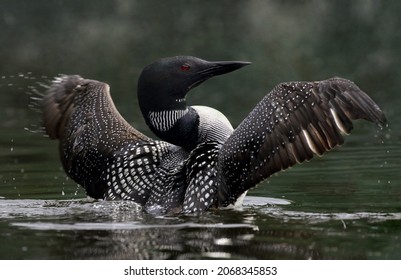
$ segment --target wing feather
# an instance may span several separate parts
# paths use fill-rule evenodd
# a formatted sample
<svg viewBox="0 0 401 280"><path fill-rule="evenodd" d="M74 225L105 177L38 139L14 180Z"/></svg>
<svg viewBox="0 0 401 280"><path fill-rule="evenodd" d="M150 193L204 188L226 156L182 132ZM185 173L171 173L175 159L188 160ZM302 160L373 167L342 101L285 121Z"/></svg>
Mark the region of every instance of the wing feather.
<svg viewBox="0 0 401 280"><path fill-rule="evenodd" d="M383 113L375 102L352 82L341 78L333 78L328 80L313 82L292 82L279 84L267 95L260 102L238 127L225 143L219 153L219 170L222 180L218 195L220 204L225 205L231 204L243 193L274 173L299 163L312 159L314 154L321 155L344 142L343 134L349 134L353 128L352 120L363 119L383 125L386 121Z"/></svg>
<svg viewBox="0 0 401 280"><path fill-rule="evenodd" d="M125 121L116 108L110 94L108 85L97 81L84 79L80 76L60 76L53 81L42 101L42 118L46 133L53 139L59 139L61 160L65 171L71 178L86 189L87 194L95 198L118 198L131 199L142 204L146 202L152 187L155 170L160 164L165 156L177 148L173 145L149 138L138 131Z"/></svg>

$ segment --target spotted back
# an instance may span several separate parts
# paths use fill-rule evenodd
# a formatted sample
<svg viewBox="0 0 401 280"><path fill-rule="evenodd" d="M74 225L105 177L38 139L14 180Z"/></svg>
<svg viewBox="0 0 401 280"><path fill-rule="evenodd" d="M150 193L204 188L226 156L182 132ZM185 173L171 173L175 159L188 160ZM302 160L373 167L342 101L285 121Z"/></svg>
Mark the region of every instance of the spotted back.
<svg viewBox="0 0 401 280"><path fill-rule="evenodd" d="M132 200L143 205L149 202L149 198L153 200L158 188L157 179L159 176L157 174L164 157L170 153L170 145L164 142L158 141L152 141L150 142L141 142L131 143L127 145L122 145L118 151L113 152L112 158L106 166L102 180L106 182L108 189L104 196L105 199L114 200Z"/></svg>

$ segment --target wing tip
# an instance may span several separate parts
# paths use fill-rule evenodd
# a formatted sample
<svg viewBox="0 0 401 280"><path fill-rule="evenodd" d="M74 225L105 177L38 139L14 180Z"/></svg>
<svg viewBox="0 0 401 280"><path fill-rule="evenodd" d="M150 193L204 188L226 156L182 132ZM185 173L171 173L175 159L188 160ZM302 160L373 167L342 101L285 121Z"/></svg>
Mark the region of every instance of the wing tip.
<svg viewBox="0 0 401 280"><path fill-rule="evenodd" d="M348 95L353 103L359 111L356 118L361 118L371 122L375 123L379 126L382 127L386 126L387 120L385 115L381 108L377 104L367 93L362 90L352 81L344 78L338 77L333 77L327 80L340 86L345 87L345 91L348 91Z"/></svg>
<svg viewBox="0 0 401 280"><path fill-rule="evenodd" d="M42 121L44 128L46 134L52 139L57 139L61 137L61 132L63 128L60 125L63 119L67 118L71 110L71 100L73 96L74 89L81 84L84 80L83 78L77 75L59 75L53 79L46 92L42 99Z"/></svg>

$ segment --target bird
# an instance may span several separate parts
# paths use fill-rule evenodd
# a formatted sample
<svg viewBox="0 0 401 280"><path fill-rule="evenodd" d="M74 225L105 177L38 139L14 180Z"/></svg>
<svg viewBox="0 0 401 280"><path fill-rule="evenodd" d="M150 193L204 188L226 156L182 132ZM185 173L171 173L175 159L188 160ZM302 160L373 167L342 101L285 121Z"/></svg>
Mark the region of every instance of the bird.
<svg viewBox="0 0 401 280"><path fill-rule="evenodd" d="M66 174L85 189L87 195L95 199L114 200L131 200L142 206L145 212L158 214L201 213L208 210L240 205L247 191L277 172L312 159L316 155L321 156L344 142L344 136L351 132L354 120L363 119L384 127L387 118L377 104L352 81L337 77L319 81L294 81L280 83L262 98L243 121L234 129L229 120L219 111L208 106L188 105L186 99L189 91L211 78L237 70L251 63L243 61L209 61L192 56L175 56L160 59L146 66L139 75L137 90L138 104L145 121L156 137L148 137L128 123L117 110L111 96L109 85L103 82L83 78L78 75L58 75L49 85L41 101L42 121L46 135L51 139L58 139L61 162Z"/></svg>

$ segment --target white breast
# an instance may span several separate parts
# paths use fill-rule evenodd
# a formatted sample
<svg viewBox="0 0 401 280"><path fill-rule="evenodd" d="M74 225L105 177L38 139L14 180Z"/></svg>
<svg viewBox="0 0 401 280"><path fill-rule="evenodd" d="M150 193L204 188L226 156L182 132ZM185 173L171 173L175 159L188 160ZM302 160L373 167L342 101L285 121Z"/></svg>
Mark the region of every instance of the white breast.
<svg viewBox="0 0 401 280"><path fill-rule="evenodd" d="M198 114L200 119L199 128L199 142L210 141L218 141L216 142L224 143L228 137L232 134L233 128L231 124L227 118L223 114L217 110L210 107L204 106L192 106L193 110L194 108Z"/></svg>

